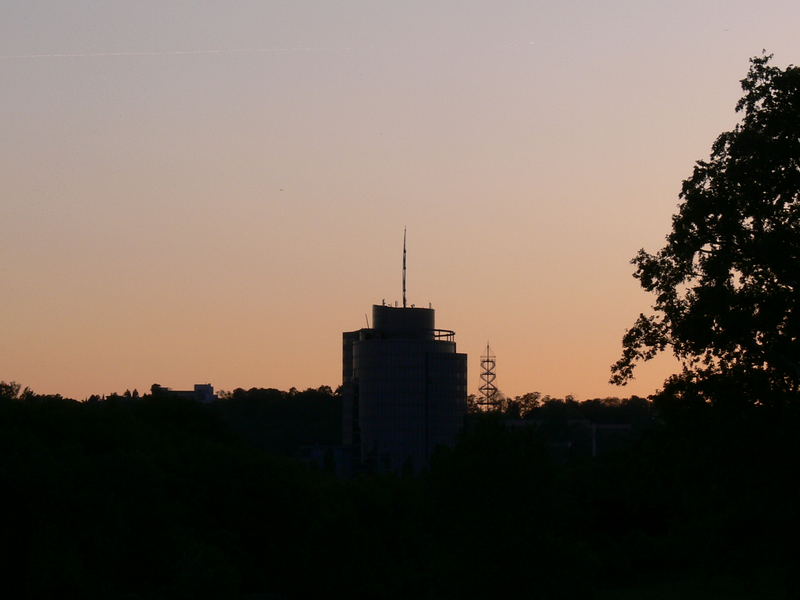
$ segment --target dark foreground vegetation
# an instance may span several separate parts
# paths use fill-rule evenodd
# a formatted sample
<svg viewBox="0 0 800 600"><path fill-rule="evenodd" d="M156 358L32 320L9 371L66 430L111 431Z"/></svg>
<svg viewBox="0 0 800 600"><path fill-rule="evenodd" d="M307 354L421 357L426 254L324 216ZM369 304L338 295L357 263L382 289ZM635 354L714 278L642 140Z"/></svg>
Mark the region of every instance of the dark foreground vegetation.
<svg viewBox="0 0 800 600"><path fill-rule="evenodd" d="M237 424L242 416L275 414L288 423L301 414L318 414L320 401L336 408L338 397L327 388L294 393L265 390L240 391L210 405L150 396L84 402L20 393L16 386L3 385L0 403L0 489L5 505L1 546L6 586L20 590L14 597L157 598L462 598L466 597L587 598L791 598L798 592L793 555L800 535L797 432L800 420L796 410L753 407L730 412L707 406L664 407L640 399L578 402L552 399L536 402L521 420L511 401L504 415L471 415L457 447L438 453L429 471L418 475L360 474L346 479L291 457L307 440L279 433L270 452L268 436L256 441ZM602 447L594 459L578 434L587 423L631 423L625 442ZM319 432L339 425L333 418Z"/></svg>

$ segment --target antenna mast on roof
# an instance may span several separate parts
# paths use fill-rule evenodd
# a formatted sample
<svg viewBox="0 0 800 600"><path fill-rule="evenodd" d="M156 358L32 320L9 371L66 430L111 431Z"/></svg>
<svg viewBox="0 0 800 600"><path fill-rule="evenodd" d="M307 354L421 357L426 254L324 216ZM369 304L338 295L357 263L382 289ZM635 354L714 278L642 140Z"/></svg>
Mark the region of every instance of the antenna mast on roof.
<svg viewBox="0 0 800 600"><path fill-rule="evenodd" d="M403 253L402 279L402 292L403 308L407 308L406 291L406 227L404 227Z"/></svg>

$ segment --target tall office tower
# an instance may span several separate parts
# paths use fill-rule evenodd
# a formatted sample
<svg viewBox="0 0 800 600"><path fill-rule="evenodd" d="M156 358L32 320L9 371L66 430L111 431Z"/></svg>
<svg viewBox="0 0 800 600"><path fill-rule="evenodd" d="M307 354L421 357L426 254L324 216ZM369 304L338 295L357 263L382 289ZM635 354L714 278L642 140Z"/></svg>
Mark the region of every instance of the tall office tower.
<svg viewBox="0 0 800 600"><path fill-rule="evenodd" d="M343 444L351 447L367 468L397 470L408 466L415 470L425 467L437 445L453 445L461 427L466 409L467 355L456 351L455 332L435 328L435 312L432 308L400 307L373 305L372 326L343 334Z"/></svg>

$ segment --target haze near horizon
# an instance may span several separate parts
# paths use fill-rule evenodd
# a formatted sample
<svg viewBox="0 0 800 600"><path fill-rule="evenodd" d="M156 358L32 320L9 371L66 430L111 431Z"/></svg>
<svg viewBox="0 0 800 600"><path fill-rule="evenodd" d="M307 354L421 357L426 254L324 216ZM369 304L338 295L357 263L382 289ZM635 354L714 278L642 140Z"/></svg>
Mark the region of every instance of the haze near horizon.
<svg viewBox="0 0 800 600"><path fill-rule="evenodd" d="M470 392L478 390L479 355L489 340L497 357L497 384L507 396L531 391L582 398L653 393L676 365L667 358L642 366L635 381L622 389L607 384L610 365L619 357L623 332L652 302L631 276L630 260L639 248L656 250L667 235L682 181L720 133L738 122L734 110L749 58L766 49L779 67L798 62L800 7L796 2L471 2L198 2L10 1L0 7L0 70L5 86L0 101L6 120L0 151L3 183L0 249L6 291L0 316L0 379L17 381L38 391L76 397L147 388L154 382L180 389L208 381L218 388L337 386L341 380L341 332L360 328L372 304L400 300L403 226L408 226L408 303L437 308L437 326L455 330L458 350L469 354Z"/></svg>

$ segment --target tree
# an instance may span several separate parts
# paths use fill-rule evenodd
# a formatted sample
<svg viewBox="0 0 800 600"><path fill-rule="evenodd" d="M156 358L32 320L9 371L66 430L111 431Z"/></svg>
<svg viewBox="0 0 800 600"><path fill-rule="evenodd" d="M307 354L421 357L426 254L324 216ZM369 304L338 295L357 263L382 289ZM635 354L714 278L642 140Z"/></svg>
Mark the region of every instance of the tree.
<svg viewBox="0 0 800 600"><path fill-rule="evenodd" d="M19 397L20 389L21 385L13 381L10 382L0 381L0 400L9 400L7 401L15 400Z"/></svg>
<svg viewBox="0 0 800 600"><path fill-rule="evenodd" d="M719 382L730 391L732 381L746 382L749 402L760 404L800 393L800 68L791 65L783 70L770 64L771 54L752 58L749 71L741 83L744 94L735 107L744 116L732 131L722 133L713 144L709 160L697 162L690 177L683 182L678 209L664 247L653 255L642 250L631 260L643 289L656 295L653 314L640 316L623 337L623 356L612 367L612 383L623 385L633 377L634 366L669 348L683 363L683 374L672 376L667 387L693 389L702 401L713 401Z"/></svg>
<svg viewBox="0 0 800 600"><path fill-rule="evenodd" d="M0 381L0 400L11 401L16 400L29 401L37 396L30 388L26 387L23 389L20 384L13 381L10 382Z"/></svg>

